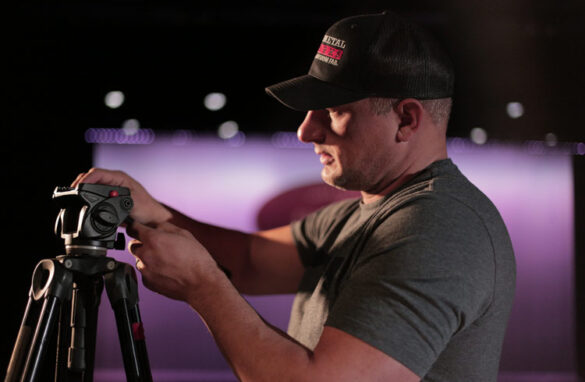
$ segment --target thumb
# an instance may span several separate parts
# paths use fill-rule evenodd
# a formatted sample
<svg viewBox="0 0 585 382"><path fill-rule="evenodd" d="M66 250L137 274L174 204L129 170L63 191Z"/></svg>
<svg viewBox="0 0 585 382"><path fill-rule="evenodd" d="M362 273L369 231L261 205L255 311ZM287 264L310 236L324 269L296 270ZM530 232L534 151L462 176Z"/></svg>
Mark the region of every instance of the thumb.
<svg viewBox="0 0 585 382"><path fill-rule="evenodd" d="M128 235L134 238L140 239L146 234L154 229L135 220L134 220L126 227L126 231Z"/></svg>

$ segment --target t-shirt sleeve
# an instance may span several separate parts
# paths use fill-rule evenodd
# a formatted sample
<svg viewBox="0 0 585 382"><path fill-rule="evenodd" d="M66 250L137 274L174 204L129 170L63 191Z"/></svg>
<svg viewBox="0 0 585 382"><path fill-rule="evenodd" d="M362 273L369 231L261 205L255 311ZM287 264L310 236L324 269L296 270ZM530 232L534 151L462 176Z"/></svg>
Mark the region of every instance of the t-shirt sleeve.
<svg viewBox="0 0 585 382"><path fill-rule="evenodd" d="M305 267L317 266L327 261L327 249L335 239L337 234L351 212L357 208L359 201L352 198L331 204L308 215L302 219L292 222L291 227L294 240L302 262Z"/></svg>
<svg viewBox="0 0 585 382"><path fill-rule="evenodd" d="M313 237L315 234L315 228L310 223L311 215L300 220L294 221L291 226L293 236L302 264L306 267L316 264L320 262L320 256L316 249L316 243Z"/></svg>
<svg viewBox="0 0 585 382"><path fill-rule="evenodd" d="M482 228L481 221L472 213L463 212L461 216L452 217L452 221L434 221L431 208L422 204L406 206L378 227L349 273L331 310L326 324L344 331L381 350L403 364L419 376L425 375L449 341L457 332L469 325L486 310L492 298L493 266L493 257L489 250L479 254L477 248L490 248L489 237ZM438 214L438 216L453 216L449 214Z"/></svg>

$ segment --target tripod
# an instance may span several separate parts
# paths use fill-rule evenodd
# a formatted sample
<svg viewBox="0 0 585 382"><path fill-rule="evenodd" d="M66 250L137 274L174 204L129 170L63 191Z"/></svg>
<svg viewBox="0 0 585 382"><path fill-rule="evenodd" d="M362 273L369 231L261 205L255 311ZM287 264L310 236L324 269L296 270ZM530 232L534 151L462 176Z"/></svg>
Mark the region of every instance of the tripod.
<svg viewBox="0 0 585 382"><path fill-rule="evenodd" d="M107 249L124 247L124 237L119 233L114 243L117 227L126 217L132 205L127 188L82 184L75 188L57 188L53 196L64 202L55 229L62 228L61 236L66 239L66 255L40 261L34 270L27 304L4 382L28 382L53 380L59 382L92 382L93 378L98 312L104 284L115 316L127 381L137 382L152 381L138 304L138 285L133 267L106 256ZM48 359L51 348L55 353L54 371L50 371Z"/></svg>

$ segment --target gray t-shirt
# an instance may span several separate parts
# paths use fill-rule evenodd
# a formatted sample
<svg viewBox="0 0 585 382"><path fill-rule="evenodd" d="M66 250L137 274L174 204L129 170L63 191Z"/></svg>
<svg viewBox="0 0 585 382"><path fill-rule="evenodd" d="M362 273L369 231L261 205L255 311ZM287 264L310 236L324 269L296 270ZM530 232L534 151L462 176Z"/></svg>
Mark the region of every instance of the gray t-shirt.
<svg viewBox="0 0 585 382"><path fill-rule="evenodd" d="M340 329L379 349L400 362L426 381L496 381L502 344L515 290L515 261L511 242L506 228L497 210L487 197L467 180L450 160L446 159L434 163L396 191L374 203L364 204L357 200L342 201L326 207L292 224L293 234L306 270L293 305L288 333L307 347L314 349L325 325Z"/></svg>

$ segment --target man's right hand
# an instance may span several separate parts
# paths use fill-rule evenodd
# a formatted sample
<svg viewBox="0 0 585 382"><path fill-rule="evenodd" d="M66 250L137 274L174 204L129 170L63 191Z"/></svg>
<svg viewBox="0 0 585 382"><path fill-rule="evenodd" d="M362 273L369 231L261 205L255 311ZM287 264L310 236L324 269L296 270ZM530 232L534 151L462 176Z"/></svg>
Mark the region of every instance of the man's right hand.
<svg viewBox="0 0 585 382"><path fill-rule="evenodd" d="M129 189L134 203L134 207L131 211L130 215L134 220L146 225L153 224L159 224L167 221L172 218L171 212L164 206L152 197L141 184L122 171L107 170L96 168L92 168L88 172L79 174L72 184L72 188L81 183L91 183L112 185L125 187Z"/></svg>

